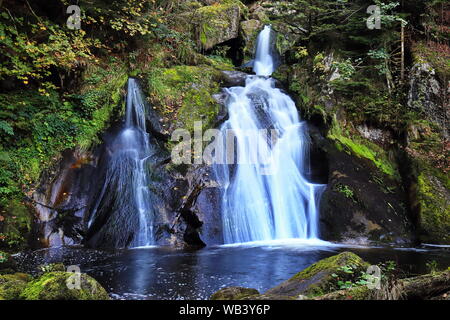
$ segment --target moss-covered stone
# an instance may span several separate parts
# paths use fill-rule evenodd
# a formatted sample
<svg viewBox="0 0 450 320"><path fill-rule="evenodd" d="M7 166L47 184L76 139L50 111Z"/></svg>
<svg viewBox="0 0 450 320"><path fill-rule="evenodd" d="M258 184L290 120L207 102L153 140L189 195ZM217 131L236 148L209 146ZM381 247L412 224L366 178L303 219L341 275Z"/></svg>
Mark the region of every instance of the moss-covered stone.
<svg viewBox="0 0 450 320"><path fill-rule="evenodd" d="M193 131L195 121L202 121L204 129L212 126L219 111L219 106L211 95L219 91L219 81L222 75L218 70L206 65L200 66L176 66L172 68L160 68L152 69L147 76L148 90L149 99L152 105L162 117L160 120L166 134L170 134L174 129L181 128Z"/></svg>
<svg viewBox="0 0 450 320"><path fill-rule="evenodd" d="M417 199L419 206L419 216L420 240L427 243L450 244L450 202L449 181L448 176L444 184L445 178L435 170L422 166L417 182Z"/></svg>
<svg viewBox="0 0 450 320"><path fill-rule="evenodd" d="M396 164L390 160L385 150L376 144L360 137L356 134L351 135L343 131L335 117L331 128L327 137L332 140L336 141L338 149L342 150L344 147L349 152L356 156L370 160L380 171L389 176L396 179L400 179Z"/></svg>
<svg viewBox="0 0 450 320"><path fill-rule="evenodd" d="M336 278L332 276L341 273L341 267L352 267L352 274L359 275L360 271L365 271L369 264L353 253L349 252L344 252L337 255L321 260L298 273L288 280L273 288L268 290L265 294L273 294L283 296L300 296L298 295L315 296L322 295L337 289Z"/></svg>
<svg viewBox="0 0 450 320"><path fill-rule="evenodd" d="M256 289L240 287L228 287L226 288L221 289L212 295L211 294L210 300L239 300L249 296L259 295L259 293Z"/></svg>
<svg viewBox="0 0 450 320"><path fill-rule="evenodd" d="M68 284L71 284L78 275L67 272L51 272L46 273L36 280L30 282L22 292L20 296L24 299L29 300L108 300L110 299L105 289L94 279L86 274L80 274L80 288L70 289Z"/></svg>
<svg viewBox="0 0 450 320"><path fill-rule="evenodd" d="M247 10L244 4L238 0L224 0L210 5L201 7L189 13L182 14L180 18L184 19L185 23L189 23L194 38L201 49L207 50L212 48L216 45L238 37L239 31L239 24L241 16Z"/></svg>
<svg viewBox="0 0 450 320"><path fill-rule="evenodd" d="M27 285L27 283L31 280L31 276L21 273L17 273L13 274L0 275L0 299L9 300L14 300L21 299L20 295Z"/></svg>
<svg viewBox="0 0 450 320"><path fill-rule="evenodd" d="M250 20L245 20L240 23L240 31L241 37L245 44L243 50L244 55L248 57L254 57L254 50L256 46L256 41L257 37L263 26L263 24L260 20L252 19Z"/></svg>

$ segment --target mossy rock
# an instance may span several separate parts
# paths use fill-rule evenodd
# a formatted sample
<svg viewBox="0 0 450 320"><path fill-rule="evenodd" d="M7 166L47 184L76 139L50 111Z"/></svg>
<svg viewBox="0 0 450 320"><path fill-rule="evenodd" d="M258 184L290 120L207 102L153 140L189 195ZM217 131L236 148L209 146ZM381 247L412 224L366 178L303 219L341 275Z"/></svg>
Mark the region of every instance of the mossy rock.
<svg viewBox="0 0 450 320"><path fill-rule="evenodd" d="M21 299L20 295L27 285L27 283L31 280L31 276L27 274L21 273L12 274L0 275L0 299L7 300L16 300Z"/></svg>
<svg viewBox="0 0 450 320"><path fill-rule="evenodd" d="M194 11L191 17L191 25L194 26L193 34L200 47L205 50L208 50L212 48L216 45L238 37L239 33L239 24L241 16L246 9L246 7L239 0L224 0L219 3L202 7Z"/></svg>
<svg viewBox="0 0 450 320"><path fill-rule="evenodd" d="M240 23L240 35L242 39L245 44L243 49L244 55L249 57L253 57L256 45L256 41L257 37L263 26L262 22L258 20L253 19L251 20L245 20Z"/></svg>
<svg viewBox="0 0 450 320"><path fill-rule="evenodd" d="M360 158L368 159L383 173L394 179L400 180L400 177L396 163L390 160L385 150L376 144L355 134L351 134L343 129L336 118L334 117L331 130L329 130L328 137L336 142L336 146L339 150L343 150Z"/></svg>
<svg viewBox="0 0 450 320"><path fill-rule="evenodd" d="M313 296L323 295L336 289L336 278L332 275L341 273L340 268L352 265L353 273L358 276L360 272L366 270L369 264L353 253L349 252L344 252L339 254L319 261L293 276L293 277L273 288L269 290L264 294L286 296L294 296L296 297L300 295Z"/></svg>
<svg viewBox="0 0 450 320"><path fill-rule="evenodd" d="M417 198L419 206L419 236L421 241L427 243L450 244L450 195L448 183L447 185L443 182L444 178L440 176L437 172L431 172L430 169L421 168L417 183Z"/></svg>
<svg viewBox="0 0 450 320"><path fill-rule="evenodd" d="M110 299L105 289L93 278L86 274L80 274L80 289L75 288L71 290L69 287L73 280L77 275L73 273L65 272L51 272L43 274L40 278L29 283L21 294L21 298L28 300L108 300Z"/></svg>
<svg viewBox="0 0 450 320"><path fill-rule="evenodd" d="M187 66L183 65L170 68L155 68L149 71L147 76L148 94L151 104L161 117L160 121L163 128L163 133L169 135L176 129L180 128L193 132L195 121L202 121L204 131L212 126L221 108L212 96L215 93L219 92L219 82L223 77L221 72L212 67L206 65L194 66Z"/></svg>
<svg viewBox="0 0 450 320"><path fill-rule="evenodd" d="M249 296L259 295L259 293L256 289L241 287L228 287L220 290L211 295L210 300L239 300Z"/></svg>

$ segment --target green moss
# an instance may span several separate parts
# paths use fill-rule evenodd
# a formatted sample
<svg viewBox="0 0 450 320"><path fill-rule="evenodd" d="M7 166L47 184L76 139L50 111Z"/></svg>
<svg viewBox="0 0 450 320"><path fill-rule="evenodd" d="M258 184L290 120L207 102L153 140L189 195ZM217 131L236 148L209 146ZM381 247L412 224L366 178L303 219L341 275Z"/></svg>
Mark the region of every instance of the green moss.
<svg viewBox="0 0 450 320"><path fill-rule="evenodd" d="M373 162L378 169L387 175L398 180L400 178L395 164L389 160L384 150L379 146L357 135L353 135L351 139L348 133L345 133L340 127L335 117L332 126L327 137L335 141L336 141L338 149L346 148L347 151L361 158L365 158Z"/></svg>
<svg viewBox="0 0 450 320"><path fill-rule="evenodd" d="M448 181L448 176L444 177L439 172L428 167L422 166L417 181L417 199L420 206L419 223L421 232L420 233L421 241L426 242L445 244L450 244L450 199Z"/></svg>
<svg viewBox="0 0 450 320"><path fill-rule="evenodd" d="M351 252L343 252L341 253L319 261L310 266L302 271L296 274L292 279L300 280L301 279L307 279L312 277L320 272L325 271L335 271L339 268L343 266L350 265L365 266L369 265L364 261L357 255Z"/></svg>
<svg viewBox="0 0 450 320"><path fill-rule="evenodd" d="M211 127L219 111L219 106L211 95L219 91L219 87L218 80L221 76L220 72L209 66L203 65L201 66L178 66L171 68L161 68L151 70L147 76L150 100L154 108L157 108L164 117L164 126L168 129L170 124L173 129L182 128L193 131L195 121L202 121L204 128Z"/></svg>
<svg viewBox="0 0 450 320"><path fill-rule="evenodd" d="M309 297L313 297L322 295L340 289L339 282L353 281L358 280L361 271L365 271L369 264L364 261L354 253L348 252L343 252L339 254L319 261L298 273L288 280L278 286L267 291L266 294L274 294L284 296L292 296L305 295Z"/></svg>
<svg viewBox="0 0 450 320"><path fill-rule="evenodd" d="M234 26L232 25L236 23L235 18L236 12L239 16L248 10L239 0L224 0L219 3L216 3L212 5L201 7L194 12L191 23L195 28L195 37L203 49L210 49L215 45L229 39L227 33L235 26L237 30L238 25Z"/></svg>
<svg viewBox="0 0 450 320"><path fill-rule="evenodd" d="M103 287L93 278L85 274L80 274L80 289L69 289L68 284L67 286L70 277L76 277L75 273L61 272L50 272L43 274L40 278L29 283L28 284L21 294L21 298L28 300L109 300L109 296Z"/></svg>
<svg viewBox="0 0 450 320"><path fill-rule="evenodd" d="M240 287L227 287L229 288L224 288L216 292L212 295L211 294L210 300L239 300L250 296L259 295L259 293L256 289Z"/></svg>
<svg viewBox="0 0 450 320"><path fill-rule="evenodd" d="M27 285L31 278L29 275L21 273L16 273L14 274L0 275L0 299L9 300L13 300L20 299L20 295Z"/></svg>

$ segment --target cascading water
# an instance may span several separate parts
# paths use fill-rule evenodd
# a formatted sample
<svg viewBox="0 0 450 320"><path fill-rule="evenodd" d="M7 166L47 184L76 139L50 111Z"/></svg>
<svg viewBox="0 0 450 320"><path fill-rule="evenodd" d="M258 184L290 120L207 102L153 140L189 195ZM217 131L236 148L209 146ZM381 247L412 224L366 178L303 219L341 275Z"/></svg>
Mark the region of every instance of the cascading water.
<svg viewBox="0 0 450 320"><path fill-rule="evenodd" d="M245 87L234 87L227 89L229 97L227 103L229 118L221 127L222 136L227 136L231 130L236 140L236 149L230 150L227 145L225 154L216 156L215 172L223 188L222 212L224 243L237 243L264 240L285 239L293 238L312 239L318 238L318 204L324 185L311 183L304 177L309 170L309 145L306 123L300 121L295 104L290 97L275 87L275 81L269 76L274 72L275 64L271 53L271 28L267 25L258 37L256 57L254 64L255 76L247 76ZM229 157L230 152L236 154L237 165L226 165L230 162L223 157ZM273 132L271 140L263 129Z"/></svg>
<svg viewBox="0 0 450 320"><path fill-rule="evenodd" d="M149 182L146 165L153 152L146 129L146 108L136 80L129 78L126 108L125 124L116 137L107 147L109 157L106 171L103 186L91 213L88 225L91 235L89 240L101 246L120 247L133 247L150 245L154 243L153 227L154 215L152 205L152 195L149 189Z"/></svg>

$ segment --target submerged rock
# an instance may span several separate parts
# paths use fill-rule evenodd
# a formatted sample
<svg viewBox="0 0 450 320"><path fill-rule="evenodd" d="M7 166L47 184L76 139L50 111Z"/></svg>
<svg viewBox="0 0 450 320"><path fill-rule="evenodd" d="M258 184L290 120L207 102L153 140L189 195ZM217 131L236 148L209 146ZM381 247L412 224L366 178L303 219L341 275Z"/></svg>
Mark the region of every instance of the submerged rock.
<svg viewBox="0 0 450 320"><path fill-rule="evenodd" d="M93 278L86 274L79 274L80 288L69 289L70 284L75 284L77 274L68 272L51 272L46 273L36 280L29 282L20 295L21 298L27 300L108 300L110 299L105 289Z"/></svg>
<svg viewBox="0 0 450 320"><path fill-rule="evenodd" d="M319 261L295 275L291 278L277 286L265 292L264 295L273 295L297 297L300 295L313 296L322 295L336 288L336 279L332 275L340 273L340 269L343 267L351 266L354 274L358 274L370 265L354 253L348 252L344 252L339 254Z"/></svg>

